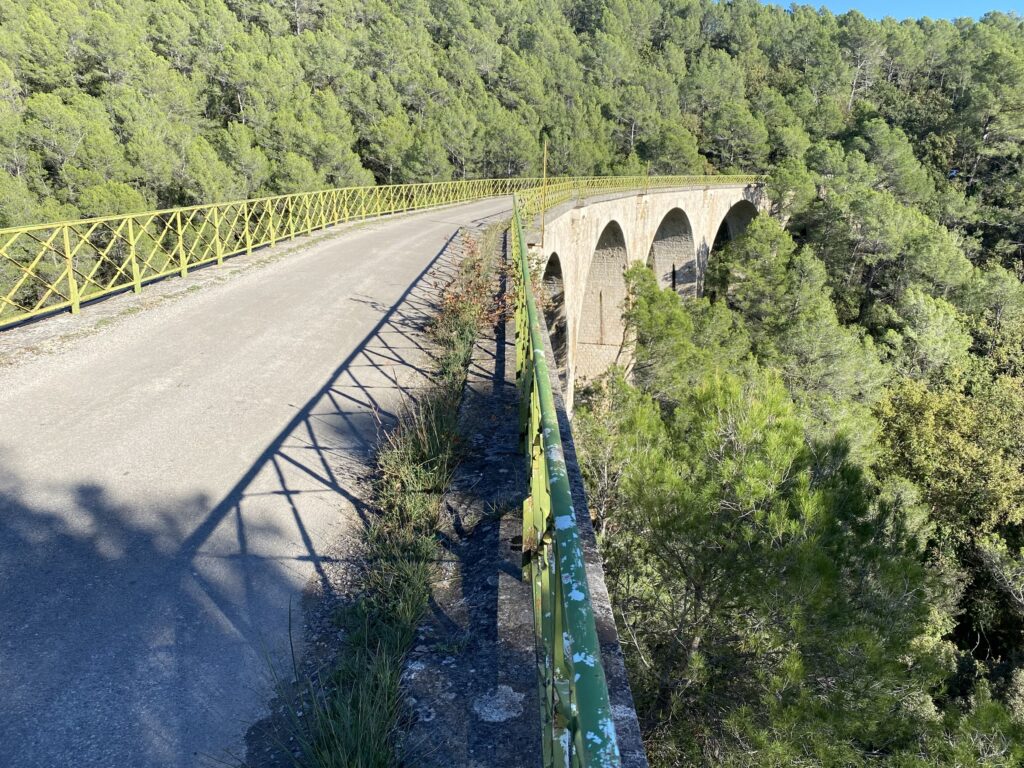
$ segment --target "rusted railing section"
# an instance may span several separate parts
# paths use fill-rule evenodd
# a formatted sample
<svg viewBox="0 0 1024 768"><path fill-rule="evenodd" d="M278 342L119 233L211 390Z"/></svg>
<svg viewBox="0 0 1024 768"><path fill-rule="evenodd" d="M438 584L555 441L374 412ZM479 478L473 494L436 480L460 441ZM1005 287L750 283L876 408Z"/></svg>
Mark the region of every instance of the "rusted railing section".
<svg viewBox="0 0 1024 768"><path fill-rule="evenodd" d="M523 555L525 576L532 582L541 703L543 766L619 766L621 762L587 580L545 354L545 345L531 284L528 252L523 233L521 201L516 197L512 227L512 254L518 265L516 317L517 378L520 391L525 448L530 467L530 495L524 503Z"/></svg>

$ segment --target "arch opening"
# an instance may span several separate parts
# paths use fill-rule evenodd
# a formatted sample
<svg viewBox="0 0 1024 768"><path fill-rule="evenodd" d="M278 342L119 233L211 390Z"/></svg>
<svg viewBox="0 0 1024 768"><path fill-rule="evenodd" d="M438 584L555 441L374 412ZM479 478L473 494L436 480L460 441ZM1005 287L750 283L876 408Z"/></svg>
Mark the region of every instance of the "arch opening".
<svg viewBox="0 0 1024 768"><path fill-rule="evenodd" d="M697 261L692 228L686 213L677 207L666 214L656 232L649 251L647 264L654 272L661 287L670 288L685 296L697 295L699 278Z"/></svg>
<svg viewBox="0 0 1024 768"><path fill-rule="evenodd" d="M716 250L740 236L749 224L758 213L756 206L748 200L741 200L732 206L724 218L716 235L712 250Z"/></svg>
<svg viewBox="0 0 1024 768"><path fill-rule="evenodd" d="M595 249L587 276L575 348L575 373L579 383L584 384L597 378L622 357L625 330L621 311L626 298L626 283L624 273L627 267L627 253L624 235L619 223L612 221L603 230Z"/></svg>
<svg viewBox="0 0 1024 768"><path fill-rule="evenodd" d="M557 367L557 375L564 391L567 383L568 328L565 304L564 283L561 265L557 253L552 253L548 259L543 275L541 284L542 298L542 309L548 331L552 351Z"/></svg>

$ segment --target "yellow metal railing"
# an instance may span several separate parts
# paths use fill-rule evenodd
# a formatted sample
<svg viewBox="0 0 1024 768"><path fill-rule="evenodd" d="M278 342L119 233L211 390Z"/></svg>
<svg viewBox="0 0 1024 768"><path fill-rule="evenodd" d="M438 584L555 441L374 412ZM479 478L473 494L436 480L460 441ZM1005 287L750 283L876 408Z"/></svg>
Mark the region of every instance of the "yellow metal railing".
<svg viewBox="0 0 1024 768"><path fill-rule="evenodd" d="M0 229L0 328L59 310L78 312L82 303L124 290L140 291L147 282L173 275L185 276L192 268L213 263L340 223L526 191L521 201L524 220L571 197L619 191L698 185L750 183L758 176L664 176L660 177L590 177L549 179L545 184L535 178L494 179L343 188L213 204Z"/></svg>
<svg viewBox="0 0 1024 768"><path fill-rule="evenodd" d="M172 275L186 275L190 269L244 253L335 224L512 193L540 183L535 179L494 179L336 189L47 224L0 229L0 327L65 308L76 313L83 302L126 289L138 291L148 282Z"/></svg>
<svg viewBox="0 0 1024 768"><path fill-rule="evenodd" d="M597 195L621 192L646 192L651 190L682 187L695 187L728 186L759 183L764 177L756 175L677 175L673 176L621 176L550 178L545 184L531 184L518 193L524 223L530 221L547 209L571 200Z"/></svg>

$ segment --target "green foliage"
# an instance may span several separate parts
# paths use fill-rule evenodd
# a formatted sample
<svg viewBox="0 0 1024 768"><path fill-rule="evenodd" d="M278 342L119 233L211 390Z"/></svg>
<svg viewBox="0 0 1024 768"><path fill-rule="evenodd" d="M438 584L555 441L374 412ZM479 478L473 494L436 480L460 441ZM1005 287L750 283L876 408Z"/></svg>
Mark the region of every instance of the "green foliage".
<svg viewBox="0 0 1024 768"><path fill-rule="evenodd" d="M97 216L146 210L151 206L137 189L123 182L113 181L106 181L100 184L91 185L83 189L78 196L78 207L86 216Z"/></svg>
<svg viewBox="0 0 1024 768"><path fill-rule="evenodd" d="M954 565L966 588L959 631L963 640L984 648L981 657L1000 659L995 672L1003 676L1021 661L1020 639L1024 624L1019 598L1021 586L1019 550L1024 544L1024 435L1020 427L1024 420L1024 380L1002 376L979 385L971 395L948 388L932 391L922 382L905 379L898 382L878 407L884 451L879 467L883 476L909 479L921 489L922 499L928 506L935 530L931 538L935 556Z"/></svg>
<svg viewBox="0 0 1024 768"><path fill-rule="evenodd" d="M887 449L882 465L885 471L899 474L920 484L933 510L932 518L947 528L939 537L953 541L972 543L977 536L1018 526L1024 521L1024 434L1020 429L1024 413L1024 382L1002 376L971 396L948 389L933 392L922 383L907 379L897 383L878 407L884 425L882 440Z"/></svg>
<svg viewBox="0 0 1024 768"><path fill-rule="evenodd" d="M907 376L939 382L957 383L971 364L969 354L972 340L963 317L953 305L941 298L934 298L916 287L910 287L900 300L899 312L904 323L899 331L891 330L884 340L892 345L893 365L899 373Z"/></svg>
<svg viewBox="0 0 1024 768"><path fill-rule="evenodd" d="M827 266L840 318L845 322L857 321L878 337L901 323L900 304L904 293L911 284L918 284L934 295L942 295L962 287L971 276L971 264L953 233L918 209L901 203L891 192L874 190L871 184L875 171L857 151L843 158L839 149L839 169L826 166L827 159L817 158L818 166L841 175L823 201L819 200L798 217L794 225L807 232L807 240Z"/></svg>
<svg viewBox="0 0 1024 768"><path fill-rule="evenodd" d="M1024 376L1024 285L1010 272L998 266L975 270L971 279L957 297L957 302L970 319L970 327L974 340L973 352L992 368L993 372L1019 377Z"/></svg>
<svg viewBox="0 0 1024 768"><path fill-rule="evenodd" d="M744 366L750 356L750 340L739 319L720 306L701 301L684 307L673 294L658 290L654 275L645 267L638 265L628 270L629 301L626 313L627 322L635 339L633 379L661 403L672 405L681 382L693 385L705 369L735 370Z"/></svg>
<svg viewBox="0 0 1024 768"><path fill-rule="evenodd" d="M791 394L807 415L809 429L818 438L829 439L837 432L853 443L858 456L872 438L868 408L876 398L885 377L873 344L858 330L840 325L830 294L826 268L807 245L799 249L792 238L774 218L757 217L742 236L714 255L709 267L708 288L741 317L750 335L753 351L758 360L779 370Z"/></svg>
<svg viewBox="0 0 1024 768"><path fill-rule="evenodd" d="M599 526L606 572L650 756L654 765L1015 765L1024 759L1024 722L1018 714L1022 674L1013 665L1024 611L1024 540L1020 535L1024 481L1024 392L1018 379L974 377L972 396L950 388L947 376L927 376L951 368L942 341L964 359L972 340L956 311L911 286L913 331L905 330L904 360L916 362L916 378L901 377L886 391L879 387L891 375L859 334L840 325L830 299L824 266L771 219L760 218L716 259L711 269L717 300L681 299L640 266L630 270L626 319L635 350L631 377L616 368L581 397L575 424L592 512ZM999 665L972 659L962 642L970 631L972 644L983 632ZM843 413L862 419L843 428ZM832 401L831 413L815 402Z"/></svg>

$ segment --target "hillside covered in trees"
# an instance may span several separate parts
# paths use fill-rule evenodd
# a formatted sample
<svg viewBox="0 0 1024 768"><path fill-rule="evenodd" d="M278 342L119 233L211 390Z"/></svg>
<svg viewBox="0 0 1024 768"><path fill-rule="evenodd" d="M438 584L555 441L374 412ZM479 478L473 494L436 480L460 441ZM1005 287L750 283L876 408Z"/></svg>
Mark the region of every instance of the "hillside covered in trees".
<svg viewBox="0 0 1024 768"><path fill-rule="evenodd" d="M1004 766L1024 764L1024 113L1024 20L994 13L978 21L871 22L858 14L707 0L270 0L6 0L0 11L0 226L336 186L539 173L542 140L550 141L552 174L762 172L774 210L711 259L705 297L683 301L634 268L627 317L635 350L632 369L614 372L584 398L575 423L649 753L655 765Z"/></svg>
<svg viewBox="0 0 1024 768"><path fill-rule="evenodd" d="M634 361L583 395L575 418L592 505L650 758L656 766L696 765L945 766L1024 765L1024 274L1024 27L1019 16L990 15L980 22L869 22L861 17L733 3L677 14L664 7L653 15L670 34L641 38L640 52L682 50L677 80L670 91L702 164L767 171L774 216L755 219L744 235L711 255L703 298L684 300L657 287L649 269L633 267L626 313ZM643 160L653 146L642 129L635 155ZM638 92L646 99L660 92L649 79ZM693 44L674 35L692 22Z"/></svg>
<svg viewBox="0 0 1024 768"><path fill-rule="evenodd" d="M717 4L701 0L443 0L203 0L10 0L0 5L0 167L0 226L73 216L194 203L339 185L539 173L541 138L550 139L552 173L565 174L658 173L780 169L779 183L808 191L807 170L830 179L858 173L845 167L846 151L887 170L878 192L912 206L943 226L963 230L969 256L1020 256L1022 189L1020 153L1024 91L1024 34L1020 17L993 14L980 22L872 23L854 12L838 18L803 6L790 11L748 0Z"/></svg>

